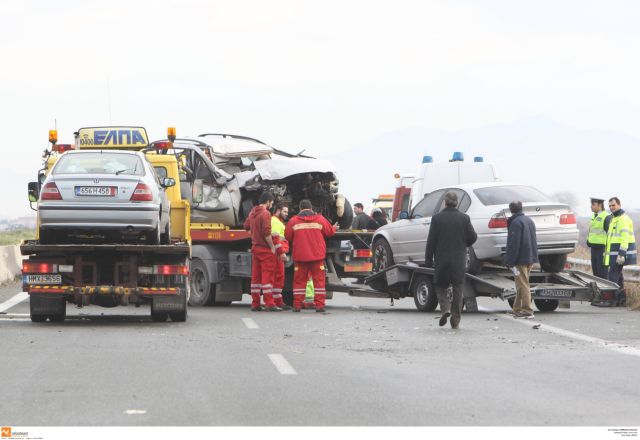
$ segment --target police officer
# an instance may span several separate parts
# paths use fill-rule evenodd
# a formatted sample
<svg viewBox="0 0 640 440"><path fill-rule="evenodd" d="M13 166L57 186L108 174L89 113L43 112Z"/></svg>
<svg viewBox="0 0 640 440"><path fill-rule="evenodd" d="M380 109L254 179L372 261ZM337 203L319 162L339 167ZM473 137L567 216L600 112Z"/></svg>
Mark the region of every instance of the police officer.
<svg viewBox="0 0 640 440"><path fill-rule="evenodd" d="M609 201L609 207L611 211L611 221L608 228L606 245L604 259L605 266L609 266L608 275L608 279L618 284L620 288L616 293L616 299L608 305L614 306L617 305L621 306L626 304L626 297L624 290L623 267L626 265L632 265L637 263L637 252L634 231L634 226L632 220L621 207L620 199L616 197L612 197Z"/></svg>
<svg viewBox="0 0 640 440"><path fill-rule="evenodd" d="M607 240L607 230L611 219L609 214L604 208L605 199L591 198L591 206L592 214L587 241L587 245L591 250L591 262L592 272L595 276L606 279L607 277L607 269L604 264L604 253Z"/></svg>

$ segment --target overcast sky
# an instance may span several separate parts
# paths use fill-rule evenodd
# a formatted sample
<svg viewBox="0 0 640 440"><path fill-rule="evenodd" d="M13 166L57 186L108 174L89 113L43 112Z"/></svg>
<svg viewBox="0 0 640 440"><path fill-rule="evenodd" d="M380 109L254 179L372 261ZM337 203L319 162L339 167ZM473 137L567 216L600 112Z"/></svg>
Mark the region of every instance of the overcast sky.
<svg viewBox="0 0 640 440"><path fill-rule="evenodd" d="M317 157L332 156L391 131L411 127L459 129L509 121L539 113L574 127L608 129L640 138L640 1L423 1L122 1L21 1L0 3L0 121L4 158L0 162L3 196L0 218L27 213L26 182L34 179L47 138L56 118L61 142L72 141L72 132L82 126L125 124L146 126L151 138L163 137L167 125L177 126L179 136L210 131L249 135L292 152L305 148Z"/></svg>

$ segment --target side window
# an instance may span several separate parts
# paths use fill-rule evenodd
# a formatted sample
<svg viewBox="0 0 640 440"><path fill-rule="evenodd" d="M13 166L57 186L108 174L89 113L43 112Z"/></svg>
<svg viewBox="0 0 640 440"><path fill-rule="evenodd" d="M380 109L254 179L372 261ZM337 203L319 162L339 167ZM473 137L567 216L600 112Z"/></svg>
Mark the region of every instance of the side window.
<svg viewBox="0 0 640 440"><path fill-rule="evenodd" d="M412 213L412 218L431 217L439 203L443 194L444 194L445 190L438 190L428 195L420 202L416 205Z"/></svg>
<svg viewBox="0 0 640 440"><path fill-rule="evenodd" d="M452 188L445 190L445 193L452 192L456 194L458 198L458 210L463 213L466 213L470 205L471 201L468 195L464 190ZM437 210L434 214L439 212L445 208L444 197L439 205Z"/></svg>
<svg viewBox="0 0 640 440"><path fill-rule="evenodd" d="M157 166L153 168L156 173L158 178L161 180L167 177L168 177L167 169L165 167L161 166Z"/></svg>

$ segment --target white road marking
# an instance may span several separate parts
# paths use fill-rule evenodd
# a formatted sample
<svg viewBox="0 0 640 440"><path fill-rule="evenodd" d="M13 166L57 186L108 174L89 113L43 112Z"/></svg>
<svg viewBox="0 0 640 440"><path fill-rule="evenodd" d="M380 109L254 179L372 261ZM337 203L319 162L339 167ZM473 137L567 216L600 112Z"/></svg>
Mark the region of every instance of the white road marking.
<svg viewBox="0 0 640 440"><path fill-rule="evenodd" d="M489 312L495 315L532 328L535 325L540 325L539 330L565 337L582 341L589 343L593 345L620 353L640 357L640 349L635 347L621 344L594 337L552 326L533 319L518 319L501 313L497 313L493 310L482 307L478 307L478 310L484 312Z"/></svg>
<svg viewBox="0 0 640 440"><path fill-rule="evenodd" d="M31 322L31 319L29 318L2 318L0 315L0 322Z"/></svg>
<svg viewBox="0 0 640 440"><path fill-rule="evenodd" d="M258 329L259 327L257 323L251 318L242 318L242 320L248 329Z"/></svg>
<svg viewBox="0 0 640 440"><path fill-rule="evenodd" d="M8 300L2 303L0 303L0 312L3 312L11 308L29 298L29 294L25 292L21 292L14 296Z"/></svg>
<svg viewBox="0 0 640 440"><path fill-rule="evenodd" d="M30 314L26 313L27 314L21 313L8 313L4 314L0 314L0 319L7 318L17 318L30 317Z"/></svg>
<svg viewBox="0 0 640 440"><path fill-rule="evenodd" d="M147 413L147 411L145 410L130 409L124 411L124 414L131 415L142 415Z"/></svg>
<svg viewBox="0 0 640 440"><path fill-rule="evenodd" d="M270 359L281 375L297 375L297 372L295 370L284 357L283 355L279 354L268 354L269 359Z"/></svg>

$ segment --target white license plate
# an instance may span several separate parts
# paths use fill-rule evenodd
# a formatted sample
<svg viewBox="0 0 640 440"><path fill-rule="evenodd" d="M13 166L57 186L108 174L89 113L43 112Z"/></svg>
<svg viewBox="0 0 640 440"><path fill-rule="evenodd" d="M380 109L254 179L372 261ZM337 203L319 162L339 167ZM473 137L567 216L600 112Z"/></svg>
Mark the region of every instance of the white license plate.
<svg viewBox="0 0 640 440"><path fill-rule="evenodd" d="M553 215L541 215L537 216L531 216L531 217L536 225L537 226L549 226L554 224L555 220L555 216Z"/></svg>
<svg viewBox="0 0 640 440"><path fill-rule="evenodd" d="M103 196L112 197L116 195L117 189L116 187L104 186L79 186L75 188L75 194L78 196Z"/></svg>
<svg viewBox="0 0 640 440"><path fill-rule="evenodd" d="M42 275L24 275L24 282L27 284L41 284L46 285L53 284L58 285L62 284L62 276L58 274L57 275L49 274Z"/></svg>

